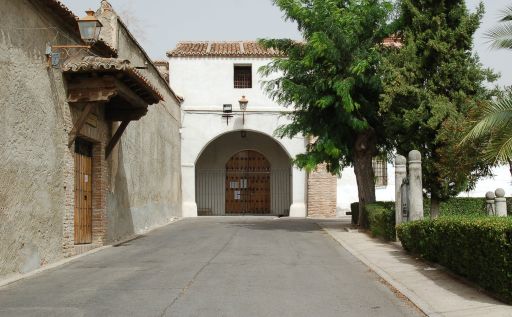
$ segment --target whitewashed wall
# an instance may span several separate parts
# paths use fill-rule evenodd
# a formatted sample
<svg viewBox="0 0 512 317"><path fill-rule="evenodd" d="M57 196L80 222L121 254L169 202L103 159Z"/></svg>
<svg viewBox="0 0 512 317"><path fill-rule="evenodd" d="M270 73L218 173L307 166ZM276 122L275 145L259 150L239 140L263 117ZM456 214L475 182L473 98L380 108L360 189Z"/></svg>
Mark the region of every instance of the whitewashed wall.
<svg viewBox="0 0 512 317"><path fill-rule="evenodd" d="M195 173L196 163L203 150L214 140L230 132L244 130L258 132L271 137L279 126L290 122L283 114L287 109L278 105L267 97L261 87L258 69L272 60L268 58L206 58L170 58L170 83L175 92L185 98L182 107L182 127L181 131L182 149L182 179L183 201L183 216L188 217L197 216L197 206L195 200ZM306 173L293 167L292 174L292 204L290 208L290 216L301 217L306 216ZM253 87L249 89L234 89L234 65L247 65L252 64L253 80ZM297 137L290 139L274 139L285 151L290 158L305 151L306 140L302 137ZM233 117L227 122L222 116L222 104L233 104ZM246 96L249 102L244 124L238 101L242 96Z"/></svg>

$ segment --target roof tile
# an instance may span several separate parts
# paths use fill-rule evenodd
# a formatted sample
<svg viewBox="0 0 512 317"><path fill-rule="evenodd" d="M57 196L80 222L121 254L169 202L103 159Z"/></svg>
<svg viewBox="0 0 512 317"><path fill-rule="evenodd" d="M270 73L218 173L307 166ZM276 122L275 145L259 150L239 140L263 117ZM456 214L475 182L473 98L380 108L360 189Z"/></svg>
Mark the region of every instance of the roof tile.
<svg viewBox="0 0 512 317"><path fill-rule="evenodd" d="M167 53L168 57L282 57L286 56L282 52L272 49L267 49L263 47L255 41L241 41L223 42L216 41L212 42L180 42L175 49Z"/></svg>

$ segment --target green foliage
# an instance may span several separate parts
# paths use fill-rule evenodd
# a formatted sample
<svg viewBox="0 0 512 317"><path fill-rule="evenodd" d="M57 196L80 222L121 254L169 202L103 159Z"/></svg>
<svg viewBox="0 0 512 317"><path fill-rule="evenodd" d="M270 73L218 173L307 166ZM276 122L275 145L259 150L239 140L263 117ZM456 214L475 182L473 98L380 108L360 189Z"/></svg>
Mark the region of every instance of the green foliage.
<svg viewBox="0 0 512 317"><path fill-rule="evenodd" d="M474 282L497 295L508 302L512 302L512 218L482 217L462 217L451 216L430 220L411 222L397 226L397 234L403 246L407 251L417 254L430 261L437 262L458 274Z"/></svg>
<svg viewBox="0 0 512 317"><path fill-rule="evenodd" d="M389 241L396 241L395 228L395 213L394 209L395 207L394 202L377 202L379 203L369 204L365 206L366 212L368 216L369 227L372 235L376 236L381 237Z"/></svg>
<svg viewBox="0 0 512 317"><path fill-rule="evenodd" d="M512 92L509 88L505 95L494 101L488 103L483 106L481 111L478 116L476 122L472 125L473 127L462 142L465 142L482 139L486 139L485 157L492 162L508 163L512 158Z"/></svg>
<svg viewBox="0 0 512 317"><path fill-rule="evenodd" d="M402 38L403 45L401 49L391 51L383 62L382 72L384 92L381 97L381 105L386 133L399 154L406 154L413 149L419 150L423 157L423 181L426 190L435 201L442 201L474 186L478 179L490 173L489 163L481 157L485 146L476 140L461 147L460 141L467 132L466 119L478 110L485 101L490 99L492 93L485 86L486 81L493 81L497 78L490 70L484 69L476 56L472 55L473 35L478 28L483 14L482 6L474 13L469 13L463 0L443 1L403 0L400 4L400 18L397 28L397 35Z"/></svg>
<svg viewBox="0 0 512 317"><path fill-rule="evenodd" d="M280 104L294 107L295 111L290 114L291 123L278 129L275 134L280 137L293 137L297 135L315 136L315 141L308 147L307 152L296 157L295 162L299 167L313 170L320 163L327 163L328 170L333 173L339 173L343 167L353 164L357 135L371 131L380 130L381 124L378 103L381 87L380 77L376 71L381 59L380 44L389 32L388 21L392 8L391 1L383 0L274 0L275 4L284 12L286 18L297 23L305 41L300 42L284 39L271 39L259 40L264 47L277 49L287 54L287 59L277 59L260 69L261 74L271 79L276 72L282 76L264 82L264 88L269 95ZM383 147L386 143L386 139L382 133L376 133L376 146ZM369 148L368 155L373 156L377 150L373 143Z"/></svg>
<svg viewBox="0 0 512 317"><path fill-rule="evenodd" d="M469 198L456 197L448 199L448 200L440 203L440 216L448 216L477 215L483 216L487 215L486 210L486 203L485 198ZM430 200L424 200L424 205L425 217L429 217L430 204Z"/></svg>
<svg viewBox="0 0 512 317"><path fill-rule="evenodd" d="M495 48L512 49L512 6L510 6L503 11L502 16L500 20L501 24L490 30L486 35L491 40L492 46Z"/></svg>

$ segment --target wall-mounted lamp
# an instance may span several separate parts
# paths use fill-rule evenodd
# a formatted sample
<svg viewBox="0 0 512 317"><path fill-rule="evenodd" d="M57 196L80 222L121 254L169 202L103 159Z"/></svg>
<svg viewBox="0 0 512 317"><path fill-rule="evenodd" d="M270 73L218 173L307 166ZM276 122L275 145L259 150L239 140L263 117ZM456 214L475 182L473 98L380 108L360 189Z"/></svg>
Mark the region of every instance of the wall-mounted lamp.
<svg viewBox="0 0 512 317"><path fill-rule="evenodd" d="M243 115L243 124L245 124L245 113L247 109L248 102L249 102L246 96L241 96L243 97L239 100L240 110L242 111Z"/></svg>
<svg viewBox="0 0 512 317"><path fill-rule="evenodd" d="M223 107L223 113L222 117L225 118L226 118L227 125L229 125L229 118L233 117L232 112L232 104L224 104Z"/></svg>
<svg viewBox="0 0 512 317"><path fill-rule="evenodd" d="M90 9L86 11L86 16L78 20L78 24L82 40L86 43L91 44L98 40L103 25L95 16L93 10Z"/></svg>
<svg viewBox="0 0 512 317"><path fill-rule="evenodd" d="M55 50L61 50L65 52L68 58L71 55L69 50L75 49L79 51L82 50L86 50L90 49L92 44L98 40L103 25L101 23L95 16L93 10L89 9L86 13L87 15L77 21L80 33L81 39L87 45L53 45L47 44L46 53L48 57L49 65L55 67L59 65L60 61L61 53Z"/></svg>

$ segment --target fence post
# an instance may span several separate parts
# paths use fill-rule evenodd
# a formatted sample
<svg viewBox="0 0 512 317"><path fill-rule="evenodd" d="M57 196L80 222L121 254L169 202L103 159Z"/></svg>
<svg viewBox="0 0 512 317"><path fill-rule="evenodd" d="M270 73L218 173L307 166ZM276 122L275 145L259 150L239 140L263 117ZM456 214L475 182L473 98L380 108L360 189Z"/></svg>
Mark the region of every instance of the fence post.
<svg viewBox="0 0 512 317"><path fill-rule="evenodd" d="M402 223L402 195L401 188L403 181L407 177L406 164L406 157L399 155L395 159L395 213L396 225Z"/></svg>
<svg viewBox="0 0 512 317"><path fill-rule="evenodd" d="M491 191L490 191L486 193L486 206L487 214L490 216L494 216L496 215L495 200L495 193Z"/></svg>
<svg viewBox="0 0 512 317"><path fill-rule="evenodd" d="M496 197L495 200L495 205L496 215L500 217L507 217L507 207L506 202L505 193L504 189L500 188L498 188L495 192Z"/></svg>
<svg viewBox="0 0 512 317"><path fill-rule="evenodd" d="M409 200L410 204L409 209L410 220L412 221L419 220L423 219L424 215L423 208L423 196L422 173L421 158L421 154L418 150L414 150L409 153L408 159L409 169Z"/></svg>

